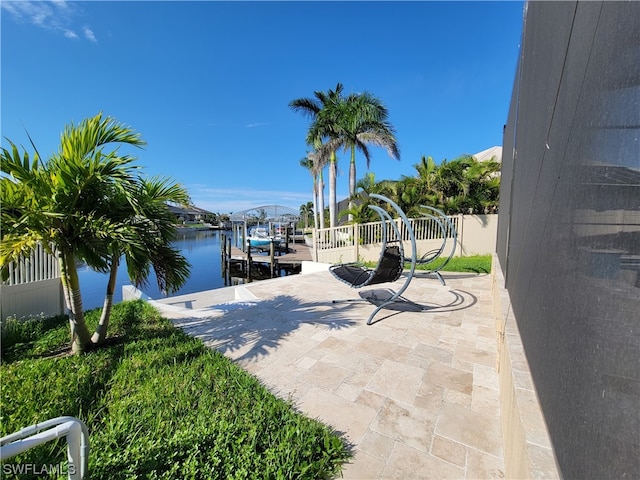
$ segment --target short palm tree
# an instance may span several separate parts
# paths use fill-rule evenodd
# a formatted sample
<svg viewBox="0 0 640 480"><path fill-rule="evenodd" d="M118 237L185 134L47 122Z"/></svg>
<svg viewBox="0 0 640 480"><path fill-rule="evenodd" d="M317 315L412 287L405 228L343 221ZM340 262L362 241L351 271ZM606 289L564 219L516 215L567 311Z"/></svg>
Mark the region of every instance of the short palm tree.
<svg viewBox="0 0 640 480"><path fill-rule="evenodd" d="M398 190L402 190L404 204L418 201L442 210L447 214L468 213L485 213L494 212L498 207L500 178L498 173L500 169L500 163L493 160L480 162L472 156L464 155L451 161L443 160L440 165L436 165L432 158L423 156L420 162L414 166L418 175L411 177L402 177L397 186Z"/></svg>
<svg viewBox="0 0 640 480"><path fill-rule="evenodd" d="M422 190L420 182L417 177L409 177L403 176L400 180L389 182L390 188L390 192L388 196L398 204L408 217L416 217L422 215L419 206L422 204L433 205L432 201L425 201L426 197L422 196Z"/></svg>
<svg viewBox="0 0 640 480"><path fill-rule="evenodd" d="M313 202L307 202L307 203L300 205L300 209L299 210L301 218L303 218L304 226L305 230L309 228L309 217L310 215L314 215L314 211L315 209L313 206Z"/></svg>
<svg viewBox="0 0 640 480"><path fill-rule="evenodd" d="M111 144L145 145L140 135L109 117L104 118L100 114L75 126L70 124L63 130L59 151L47 162L42 162L37 152L32 162L25 150L22 159L16 146L10 142L11 150L2 149L1 170L8 176L3 178L4 187L11 184L11 195L5 196L3 187L3 201L11 202L21 197L22 208L10 209L8 216L3 210L2 267L22 254L27 254L38 242L56 251L59 259L62 283L70 321L72 350L77 353L91 346L90 334L85 323L76 264L80 260L97 269L106 269L108 262L108 244L123 234L110 219L102 216L96 206L103 201L105 193L113 188L124 193L135 184L133 158L127 155L118 155L116 150L106 153L103 148Z"/></svg>
<svg viewBox="0 0 640 480"><path fill-rule="evenodd" d="M364 223L374 221L378 218L377 212L369 208L371 201L369 194L373 193L384 194L384 183L376 183L374 172L369 172L356 183L357 193L350 198L349 206L347 210L340 212L340 218L349 214L349 223Z"/></svg>
<svg viewBox="0 0 640 480"><path fill-rule="evenodd" d="M123 257L125 260L129 277L136 287L142 288L147 284L151 269L153 268L158 286L163 293L170 293L176 291L186 282L190 273L188 261L171 244L176 234L176 223L174 215L170 212L167 202L185 205L189 203L188 193L183 187L167 178L139 179L131 195L127 196L114 194L110 197L111 205L108 213L132 241L122 242L116 239L110 244L109 275L101 317L92 338L93 344L100 344L105 341L112 307L118 268Z"/></svg>
<svg viewBox="0 0 640 480"><path fill-rule="evenodd" d="M428 157L422 156L420 162L414 165L417 175L413 177L402 177L400 181L404 183L405 203L413 202L417 199L424 204L438 208L442 208L443 204L443 193L441 189L441 179L439 175L439 169L432 157Z"/></svg>
<svg viewBox="0 0 640 480"><path fill-rule="evenodd" d="M499 200L500 178L499 173L501 169L501 163L494 160L478 161L473 157L471 163L464 173L469 185L469 191L468 195L469 207L473 213L479 214L494 213L497 211Z"/></svg>
<svg viewBox="0 0 640 480"><path fill-rule="evenodd" d="M85 262L89 267L101 271L111 271L122 253L135 260L138 272L144 272L144 253L155 266L171 257L166 250L168 237L149 227L150 205L140 194L145 182L141 183L131 156L118 154L119 145L140 147L146 144L137 132L111 118L99 114L76 125L68 125L62 133L59 150L46 162L42 162L37 152L32 161L25 149L22 155L16 145L9 141L11 150L2 148L0 161L2 189L2 241L0 249L0 268L22 255L28 255L38 242L58 256L64 294L69 314L72 351L78 353L92 346L91 336L85 323L77 269L77 262ZM167 284L174 285L185 270L164 274ZM114 146L113 150L105 151L108 146ZM97 338L104 339L101 332ZM145 278L143 273L138 279Z"/></svg>

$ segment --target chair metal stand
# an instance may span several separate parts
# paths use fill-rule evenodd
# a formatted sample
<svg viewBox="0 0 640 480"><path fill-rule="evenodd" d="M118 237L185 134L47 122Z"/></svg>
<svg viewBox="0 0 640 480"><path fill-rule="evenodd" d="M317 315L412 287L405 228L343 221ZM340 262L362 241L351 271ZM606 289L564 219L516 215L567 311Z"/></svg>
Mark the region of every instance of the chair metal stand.
<svg viewBox="0 0 640 480"><path fill-rule="evenodd" d="M353 288L359 288L375 284L393 282L399 279L404 270L404 264L406 259L404 255L403 237L400 230L387 211L376 205L369 205L370 208L377 212L381 219L382 225L382 250L377 266L373 269L368 269L353 263L349 264L340 264L330 267L331 273L340 280L348 284ZM342 301L358 301L365 300L377 305L367 320L367 325L371 325L373 319L379 311L398 300L409 285L414 275L416 264L416 239L410 223L402 209L394 202L388 198L377 194L370 194L369 196L386 202L395 210L402 222L403 229L408 234L411 245L410 267L403 285L396 291L391 290L392 296L378 304L366 298L343 300ZM387 241L387 225L392 225L395 235L394 245L387 245L392 242ZM333 303L342 302L339 300L334 300Z"/></svg>
<svg viewBox="0 0 640 480"><path fill-rule="evenodd" d="M445 286L445 281L440 272L451 259L454 255L457 243L457 231L451 219L443 212L433 207L420 204L420 208L426 209L433 213L424 214L435 221L439 227L442 233L442 243L439 248L431 250L420 257L417 261L417 265L425 265L431 263L441 257L446 248L447 242L450 236L452 237L451 246L449 253L445 261L436 267L430 270L421 270L421 273L430 274L435 274L443 286Z"/></svg>

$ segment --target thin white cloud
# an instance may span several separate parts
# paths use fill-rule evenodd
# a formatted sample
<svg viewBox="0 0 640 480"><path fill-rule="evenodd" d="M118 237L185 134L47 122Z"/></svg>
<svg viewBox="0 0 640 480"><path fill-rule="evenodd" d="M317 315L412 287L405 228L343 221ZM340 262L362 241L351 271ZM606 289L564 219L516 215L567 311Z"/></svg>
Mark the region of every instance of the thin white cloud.
<svg viewBox="0 0 640 480"><path fill-rule="evenodd" d="M94 32L89 28L88 27L84 27L83 30L86 39L87 39L95 43L96 42L97 42Z"/></svg>
<svg viewBox="0 0 640 480"><path fill-rule="evenodd" d="M53 31L59 32L67 38L74 39L80 38L75 30L80 28L74 27L73 22L78 13L75 4L70 4L64 0L42 1L14 0L4 0L0 2L0 6L12 19L18 23L28 23L37 27ZM84 27L83 31L86 39L93 42L97 42L94 32L88 27Z"/></svg>
<svg viewBox="0 0 640 480"><path fill-rule="evenodd" d="M256 122L244 124L236 123L212 122L208 122L205 126L215 128L221 127L228 128L253 128L270 125L270 123L266 122Z"/></svg>
<svg viewBox="0 0 640 480"><path fill-rule="evenodd" d="M30 17L31 21L34 25L41 26L45 25L47 21L48 16L46 14L42 13L38 13Z"/></svg>
<svg viewBox="0 0 640 480"><path fill-rule="evenodd" d="M64 29L63 32L64 36L68 38L75 39L79 38L78 37L78 35L74 32L70 30Z"/></svg>
<svg viewBox="0 0 640 480"><path fill-rule="evenodd" d="M248 188L240 188L228 189L212 188L202 184L187 185L192 200L196 206L215 212L228 213L240 211L267 205L280 205L295 209L298 209L303 204L311 200L311 193L276 190L259 190Z"/></svg>
<svg viewBox="0 0 640 480"><path fill-rule="evenodd" d="M63 10L70 10L70 7L66 0L51 0L51 3L55 5L58 9Z"/></svg>

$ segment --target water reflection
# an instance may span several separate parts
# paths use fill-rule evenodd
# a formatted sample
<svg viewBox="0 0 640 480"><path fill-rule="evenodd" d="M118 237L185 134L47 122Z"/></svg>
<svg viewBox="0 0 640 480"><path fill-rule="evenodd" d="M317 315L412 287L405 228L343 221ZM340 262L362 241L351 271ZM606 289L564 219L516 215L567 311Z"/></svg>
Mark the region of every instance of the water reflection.
<svg viewBox="0 0 640 480"><path fill-rule="evenodd" d="M174 244L191 265L191 274L185 285L172 295L178 295L242 284L247 282L241 269L234 269L223 273L220 243L221 232L210 230L180 233ZM83 266L78 269L84 309L101 307L103 302L109 274L91 271L87 266ZM124 261L118 270L114 295L114 302L122 302L122 286L131 284ZM155 275L152 271L149 277L148 284L141 289L152 298L163 298L162 294L158 288ZM264 272L253 269L252 274L253 281L271 277L269 272ZM276 275L284 275L291 273L281 269Z"/></svg>

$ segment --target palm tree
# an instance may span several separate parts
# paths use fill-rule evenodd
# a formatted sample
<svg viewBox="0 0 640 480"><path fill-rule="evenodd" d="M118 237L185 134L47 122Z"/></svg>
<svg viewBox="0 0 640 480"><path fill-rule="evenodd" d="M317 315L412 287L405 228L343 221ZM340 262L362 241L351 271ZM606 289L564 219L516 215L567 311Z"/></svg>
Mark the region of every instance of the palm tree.
<svg viewBox="0 0 640 480"><path fill-rule="evenodd" d="M372 202L368 195L372 193L384 194L385 186L384 182L376 183L374 172L369 172L356 183L357 193L350 198L349 206L347 210L340 212L340 218L349 214L349 223L364 223L374 221L378 218L377 213L368 207Z"/></svg>
<svg viewBox="0 0 640 480"><path fill-rule="evenodd" d="M315 209L313 205L313 202L307 202L306 204L302 204L299 209L300 215L304 220L303 221L304 228L305 230L309 228L309 217L310 215L314 215L314 211Z"/></svg>
<svg viewBox="0 0 640 480"><path fill-rule="evenodd" d="M317 205L319 216L319 228L325 228L325 216L324 193L324 181L323 170L330 162L330 156L328 157L325 152L314 150L308 154L313 166L313 170L317 176L317 187L316 191L317 197ZM334 202L335 200L335 174L333 178L334 185L333 189L334 195Z"/></svg>
<svg viewBox="0 0 640 480"><path fill-rule="evenodd" d="M501 164L495 160L479 162L473 156L464 155L451 161L443 160L440 165L436 165L432 158L423 156L420 163L413 166L418 174L414 177L402 177L397 188L403 187L404 202L413 202L417 200L425 204L430 205L442 210L447 214L468 213L484 213L495 211L498 207L500 178L498 174ZM410 192L414 199L410 200Z"/></svg>
<svg viewBox="0 0 640 480"><path fill-rule="evenodd" d="M420 162L412 166L416 169L417 175L413 177L407 177L403 176L400 181L402 184L404 197L400 203L408 204L412 207L416 207L420 202L437 208L442 208L443 204L443 194L441 188L441 180L439 176L439 168L431 156L428 157L422 156Z"/></svg>
<svg viewBox="0 0 640 480"><path fill-rule="evenodd" d="M422 189L420 181L417 177L407 177L403 176L400 180L393 182L389 182L390 186L390 192L388 196L396 202L405 213L409 217L422 215L418 206L424 203L428 205L433 205L433 202L423 200L426 198L422 193Z"/></svg>
<svg viewBox="0 0 640 480"><path fill-rule="evenodd" d="M341 146L345 151L350 149L349 190L349 197L353 197L356 190L356 149L363 153L366 159L367 170L369 169L371 158L368 145L372 145L386 148L388 154L391 158L399 160L400 154L394 129L388 121L388 110L378 98L366 91L360 94L350 94L340 105L340 110L337 131L332 138L331 148L336 150Z"/></svg>
<svg viewBox="0 0 640 480"><path fill-rule="evenodd" d="M109 276L101 317L91 340L95 344L102 344L106 337L112 306L118 268L123 257L126 262L129 277L136 287L140 288L146 285L152 266L160 290L165 293L176 291L185 283L190 273L188 261L170 244L175 239L176 225L174 215L169 211L167 202L185 205L189 202L188 193L183 187L165 178L139 179L132 196L115 195L111 196L111 209L109 214L122 228L128 230L133 242L121 242L115 241L110 245Z"/></svg>
<svg viewBox="0 0 640 480"><path fill-rule="evenodd" d="M352 94L345 98L342 94L343 85L338 83L335 90L327 93L315 92L316 99L298 99L290 103L290 107L311 115L313 120L306 140L325 156L329 157L330 193L330 226L336 226L336 211L335 185L337 174L337 162L336 151L342 147L345 151L350 150L351 155L349 177L349 196L354 197L356 186L356 150L360 150L367 160L367 169L370 165L370 156L368 145L380 146L386 148L390 157L399 159L400 155L394 130L388 120L388 111L381 101L368 92L360 94Z"/></svg>
<svg viewBox="0 0 640 480"><path fill-rule="evenodd" d="M486 161L479 162L472 156L472 161L464 173L469 186L469 207L473 213L479 214L488 213L495 213L498 207L499 201L500 178L499 173L501 169L501 163L493 159Z"/></svg>
<svg viewBox="0 0 640 480"><path fill-rule="evenodd" d="M336 226L336 209L337 203L336 194L337 172L337 158L335 150L327 150L324 146L324 141L331 138L336 132L338 107L344 100L342 96L343 85L338 83L335 89L327 92L314 91L315 98L302 98L291 101L289 107L308 116L313 120L309 129L306 141L308 145L312 146L320 155L321 159L328 158L329 174L329 206L330 226ZM325 225L321 218L321 226Z"/></svg>
<svg viewBox="0 0 640 480"><path fill-rule="evenodd" d="M320 215L320 225L324 226L324 184L322 175L322 171L326 163L322 159L316 152L312 151L313 152L307 152L307 156L300 160L300 165L308 170L312 176L313 180L313 190L314 226L315 230L319 228L318 221L318 212Z"/></svg>
<svg viewBox="0 0 640 480"><path fill-rule="evenodd" d="M23 157L14 143L10 142L11 151L1 148L0 169L6 175L1 178L3 208L2 215L3 231L0 252L0 267L4 267L21 254L29 254L38 242L58 255L64 294L69 312L72 351L78 353L91 346L91 337L85 322L76 262L83 261L92 268L104 271L108 268L113 242L136 242L129 231L104 214L111 203L110 194L128 195L135 189L136 181L132 156L118 154L117 149L105 153L106 146L124 144L139 147L146 145L137 132L109 117L99 114L76 125L68 125L62 133L59 151L47 162L42 162L37 152L32 162L25 149Z"/></svg>

